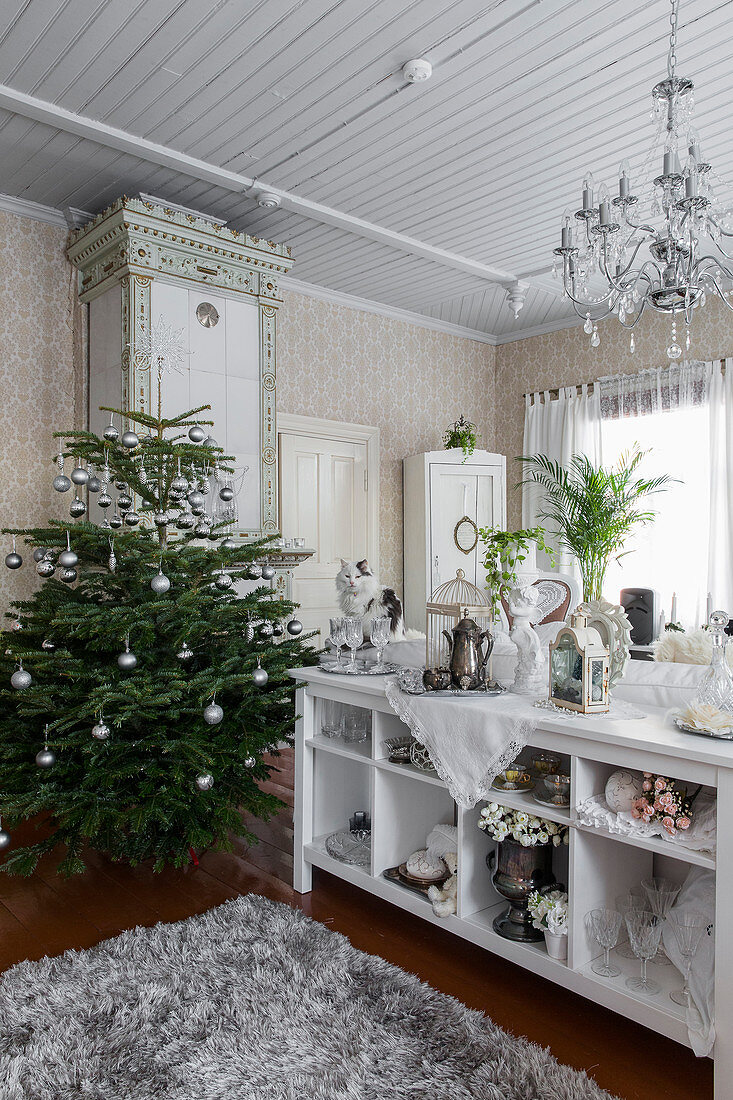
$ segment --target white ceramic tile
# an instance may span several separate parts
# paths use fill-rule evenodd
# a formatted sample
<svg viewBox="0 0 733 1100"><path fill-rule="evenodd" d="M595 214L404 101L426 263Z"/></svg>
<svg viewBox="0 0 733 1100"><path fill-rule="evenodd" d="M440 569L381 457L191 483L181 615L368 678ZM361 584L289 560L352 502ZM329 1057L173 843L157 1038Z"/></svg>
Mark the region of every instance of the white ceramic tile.
<svg viewBox="0 0 733 1100"><path fill-rule="evenodd" d="M226 299L226 368L228 376L255 380L259 381L259 311L256 304L232 299Z"/></svg>
<svg viewBox="0 0 733 1100"><path fill-rule="evenodd" d="M260 449L260 434L259 383L255 380L228 377L226 381L226 441L228 449L234 452L254 452Z"/></svg>
<svg viewBox="0 0 733 1100"><path fill-rule="evenodd" d="M225 360L226 299L210 294L206 286L188 292L188 310L191 358L190 363L192 371L221 374L225 372ZM196 309L202 302L210 302L219 311L219 321L214 327L206 328L196 319Z"/></svg>

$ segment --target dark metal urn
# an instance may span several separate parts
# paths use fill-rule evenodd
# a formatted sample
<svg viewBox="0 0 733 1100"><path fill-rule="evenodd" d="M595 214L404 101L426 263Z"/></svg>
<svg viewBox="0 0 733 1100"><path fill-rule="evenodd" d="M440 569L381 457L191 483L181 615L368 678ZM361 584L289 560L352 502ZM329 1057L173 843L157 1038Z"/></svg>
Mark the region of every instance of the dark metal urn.
<svg viewBox="0 0 733 1100"><path fill-rule="evenodd" d="M494 919L493 928L501 937L520 942L537 942L543 940L545 933L533 927L531 915L527 908L528 897L535 890L540 890L554 883L555 879L552 871L552 856L553 846L551 842L526 847L511 838L499 842L496 850L489 853L486 860L488 868L494 871L492 878L495 889L510 902L508 909Z"/></svg>

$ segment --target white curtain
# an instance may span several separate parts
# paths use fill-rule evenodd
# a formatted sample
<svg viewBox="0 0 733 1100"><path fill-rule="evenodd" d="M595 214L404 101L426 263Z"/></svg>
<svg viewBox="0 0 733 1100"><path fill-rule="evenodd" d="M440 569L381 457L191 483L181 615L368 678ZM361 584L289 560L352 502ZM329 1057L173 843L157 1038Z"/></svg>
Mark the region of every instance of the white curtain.
<svg viewBox="0 0 733 1100"><path fill-rule="evenodd" d="M602 462L600 388L597 384L590 393L588 385L583 385L578 392L578 387L562 387L556 399L551 399L549 390L526 395L523 456L542 454L565 465L575 453L584 454L594 463ZM522 522L525 529L548 524L539 517L542 507L542 494L535 485L524 485L522 491ZM572 572L579 578L580 574L569 555L557 554L555 567L557 571ZM550 570L550 563L546 561L539 563L542 570Z"/></svg>
<svg viewBox="0 0 733 1100"><path fill-rule="evenodd" d="M708 549L708 590L712 595L715 608L725 610L733 618L733 358L724 361L724 371L719 370L717 362L712 372L709 409L710 417L710 533Z"/></svg>

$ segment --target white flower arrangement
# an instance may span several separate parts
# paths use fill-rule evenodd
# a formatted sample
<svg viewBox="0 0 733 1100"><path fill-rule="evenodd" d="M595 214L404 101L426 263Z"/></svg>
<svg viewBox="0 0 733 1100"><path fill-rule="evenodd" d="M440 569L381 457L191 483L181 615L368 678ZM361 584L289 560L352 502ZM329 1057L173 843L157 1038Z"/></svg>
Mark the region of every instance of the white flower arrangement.
<svg viewBox="0 0 733 1100"><path fill-rule="evenodd" d="M549 932L554 935L567 935L568 929L567 923L568 915L568 894L559 890L555 890L542 893L535 891L528 898L528 909L533 918L533 926L540 930Z"/></svg>
<svg viewBox="0 0 733 1100"><path fill-rule="evenodd" d="M478 827L487 833L493 839L499 842L509 839L513 839L525 847L551 842L555 847L569 843L567 826L537 817L520 810L514 810L491 801L481 811L478 823Z"/></svg>

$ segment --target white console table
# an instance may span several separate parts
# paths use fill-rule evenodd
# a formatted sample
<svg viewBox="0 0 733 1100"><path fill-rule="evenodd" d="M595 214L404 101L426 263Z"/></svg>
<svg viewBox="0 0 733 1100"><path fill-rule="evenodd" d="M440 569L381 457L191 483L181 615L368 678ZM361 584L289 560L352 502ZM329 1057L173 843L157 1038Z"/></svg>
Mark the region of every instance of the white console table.
<svg viewBox="0 0 733 1100"><path fill-rule="evenodd" d="M481 805L469 810L456 805L441 780L432 773L389 762L383 739L410 732L388 706L382 677L336 677L310 667L291 673L303 685L297 694L294 884L298 892L310 891L314 865L683 1044L689 1045L683 1010L670 999L668 992L682 983L676 967L649 965L663 990L655 996L640 996L626 988L624 976L637 972L637 960L616 959L624 974L618 979L604 979L589 969L600 949L585 936L584 913L597 906L615 907L615 898L655 872L682 881L692 863L715 871L717 917L715 1007L716 1011L715 1100L730 1100L733 1095L733 952L727 909L733 902L733 744L685 735L663 724L662 711L650 709L646 720L619 720L578 717L573 723L544 714L530 744L570 758L571 808L540 808L529 793L498 793L501 803L570 825L570 846L555 850L557 879L567 883L571 909L567 963L548 957L543 944L524 945L502 938L492 928L493 917L508 904L494 889L485 860L494 843L476 827ZM652 771L717 790L718 857L686 850L663 840L623 836L579 827L571 809L587 796L602 792L606 777L615 766ZM458 913L447 918L436 918L427 899L383 877L383 871L404 861L411 852L424 846L427 832L438 820L458 824ZM338 862L325 853L324 840L330 833L347 827L354 810L369 810L372 818L371 867L361 868ZM372 712L372 738L367 743L349 744L320 735L320 705L325 698L365 708Z"/></svg>

